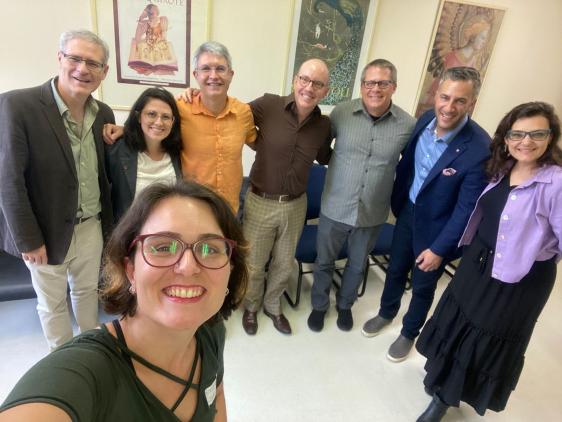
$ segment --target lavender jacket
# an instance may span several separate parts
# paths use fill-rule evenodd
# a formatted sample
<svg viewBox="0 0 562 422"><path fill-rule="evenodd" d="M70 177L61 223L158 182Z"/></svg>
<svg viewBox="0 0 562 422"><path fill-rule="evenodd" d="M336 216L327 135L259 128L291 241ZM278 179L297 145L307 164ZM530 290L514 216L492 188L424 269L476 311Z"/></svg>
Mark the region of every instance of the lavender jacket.
<svg viewBox="0 0 562 422"><path fill-rule="evenodd" d="M529 271L534 262L547 260L555 256L557 261L562 257L562 167L555 165L548 165L539 169L535 176L511 191L502 213L499 227L492 271L492 277L507 283L515 283L520 281ZM501 178L487 186L478 200L475 208L470 217L468 224L458 246L469 244L476 234L482 215L480 200L484 194L501 182Z"/></svg>

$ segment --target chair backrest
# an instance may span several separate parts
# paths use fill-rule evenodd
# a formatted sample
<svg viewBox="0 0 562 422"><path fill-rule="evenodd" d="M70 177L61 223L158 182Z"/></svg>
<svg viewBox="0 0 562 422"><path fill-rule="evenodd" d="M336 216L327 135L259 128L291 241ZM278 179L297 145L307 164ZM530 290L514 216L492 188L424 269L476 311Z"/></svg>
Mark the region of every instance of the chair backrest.
<svg viewBox="0 0 562 422"><path fill-rule="evenodd" d="M325 181L326 171L327 171L326 167L318 164L313 164L310 171L307 186L307 207L306 220L319 218L320 212L322 194Z"/></svg>

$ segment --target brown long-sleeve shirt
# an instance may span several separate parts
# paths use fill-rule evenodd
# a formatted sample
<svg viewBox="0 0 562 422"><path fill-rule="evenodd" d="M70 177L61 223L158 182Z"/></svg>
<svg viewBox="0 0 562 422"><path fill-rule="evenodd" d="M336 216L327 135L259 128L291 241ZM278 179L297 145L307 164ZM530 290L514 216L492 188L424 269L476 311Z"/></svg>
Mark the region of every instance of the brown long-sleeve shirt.
<svg viewBox="0 0 562 422"><path fill-rule="evenodd" d="M329 118L322 115L320 110L317 106L310 115L299 124L294 98L292 94L284 97L271 94L266 94L250 103L255 123L258 128L258 136L256 141L252 146L256 151L256 157L250 173L250 182L261 191L272 194L299 196L305 192L310 168L315 160L322 164L327 164L330 158L332 137Z"/></svg>

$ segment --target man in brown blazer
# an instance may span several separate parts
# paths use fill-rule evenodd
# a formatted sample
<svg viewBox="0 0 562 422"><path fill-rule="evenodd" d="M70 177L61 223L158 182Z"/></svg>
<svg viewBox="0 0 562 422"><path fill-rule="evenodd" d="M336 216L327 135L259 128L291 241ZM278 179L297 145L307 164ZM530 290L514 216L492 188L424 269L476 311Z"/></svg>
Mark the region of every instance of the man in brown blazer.
<svg viewBox="0 0 562 422"><path fill-rule="evenodd" d="M98 322L98 307L97 292L103 237L110 230L112 219L109 188L103 158L102 128L105 123L114 122L113 112L108 106L92 98L91 93L96 90L107 73L108 49L106 43L90 31L69 31L62 34L58 53L59 75L40 86L7 92L0 95L0 248L13 255L22 257L30 271L33 285L38 298L37 308L44 334L51 350L71 339L73 334L66 298L68 283L74 315L81 331L95 328Z"/></svg>

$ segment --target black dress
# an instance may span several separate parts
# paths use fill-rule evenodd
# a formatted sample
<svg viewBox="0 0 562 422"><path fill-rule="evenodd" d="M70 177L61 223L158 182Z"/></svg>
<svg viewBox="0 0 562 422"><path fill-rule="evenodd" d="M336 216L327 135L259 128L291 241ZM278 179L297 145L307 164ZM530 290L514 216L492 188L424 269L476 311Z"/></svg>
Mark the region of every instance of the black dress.
<svg viewBox="0 0 562 422"><path fill-rule="evenodd" d="M517 383L524 363L524 355L537 320L551 292L556 275L556 262L554 257L546 261L536 261L526 276L517 283L505 283L491 277L494 252L500 217L510 191L508 175L499 184L484 195L480 201L484 217L472 243L467 246L455 275L443 294L432 317L427 322L416 344L417 350L427 358L424 385L438 394L447 405L458 406L460 401L468 403L482 416L487 409L502 411ZM520 253L525 253L523 244Z"/></svg>

